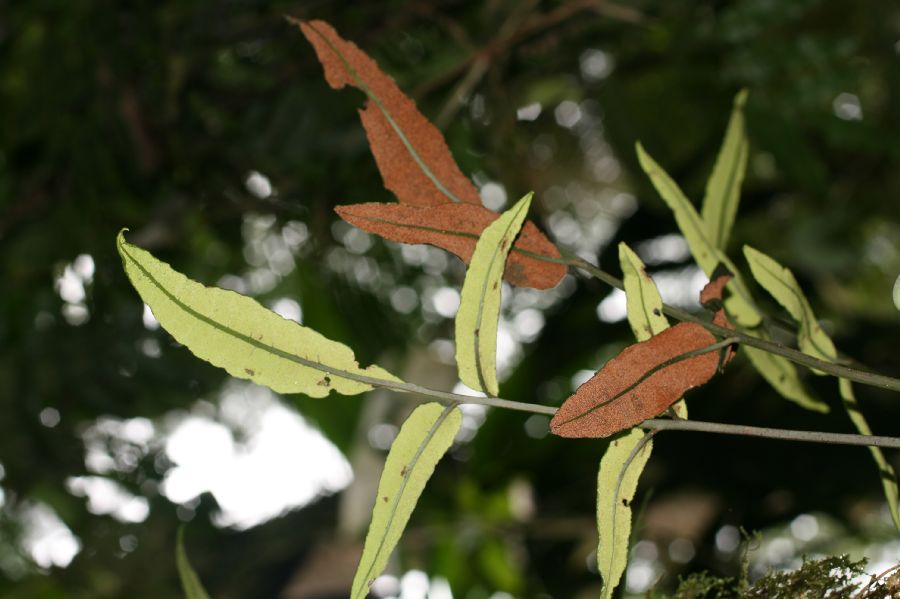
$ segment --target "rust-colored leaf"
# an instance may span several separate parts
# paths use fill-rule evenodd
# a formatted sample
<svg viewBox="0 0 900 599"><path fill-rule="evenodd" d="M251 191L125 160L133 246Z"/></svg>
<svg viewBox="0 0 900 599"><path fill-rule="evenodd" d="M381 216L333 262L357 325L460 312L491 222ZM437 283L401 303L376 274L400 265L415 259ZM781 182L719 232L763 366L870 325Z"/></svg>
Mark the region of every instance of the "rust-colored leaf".
<svg viewBox="0 0 900 599"><path fill-rule="evenodd" d="M314 48L325 72L326 80L333 89L340 89L347 85L357 88L366 93L368 100L360 115L374 156L387 188L395 194L401 203L420 206L435 206L449 202L481 205L479 193L472 183L460 170L452 156L442 134L417 109L414 102L403 93L392 79L382 72L376 63L353 43L345 40L326 22L318 20L310 22L294 21Z"/></svg>
<svg viewBox="0 0 900 599"><path fill-rule="evenodd" d="M734 326L730 321L724 308L723 294L727 284L734 276L721 265L713 274L712 280L707 283L700 292L700 304L714 313L712 322L719 326L733 330ZM722 351L720 369L724 367L733 357L735 352L735 346L730 346Z"/></svg>
<svg viewBox="0 0 900 599"><path fill-rule="evenodd" d="M367 203L337 207L336 211L344 220L364 230L397 242L410 243L427 243L452 252L468 264L478 239L485 228L496 219L499 215L480 205L447 204L426 208L396 204ZM527 222L516 241L505 267L505 279L514 285L545 289L555 286L566 273L565 265L533 258L530 254L559 258L559 251L531 222Z"/></svg>
<svg viewBox="0 0 900 599"><path fill-rule="evenodd" d="M717 342L715 336L696 323L680 323L643 342L631 345L604 365L596 374L564 402L550 423L551 432L562 437L605 437L638 424L661 413L690 389L706 383L717 371L719 364L719 355L717 351L700 352Z"/></svg>
<svg viewBox="0 0 900 599"><path fill-rule="evenodd" d="M700 293L700 302L703 307L716 313L723 308L723 295L726 284L734 277L721 264L713 273L711 279L703 288Z"/></svg>
<svg viewBox="0 0 900 599"><path fill-rule="evenodd" d="M716 337L699 324L684 322L665 330L645 341L631 345L604 365L591 379L582 385L564 402L550 423L551 432L562 437L605 437L638 424L661 413L690 389L704 384L730 361L734 351L732 346L718 347ZM716 311L714 323L733 330L722 306L722 293L732 274L717 269L712 279L700 292L700 301L704 306Z"/></svg>
<svg viewBox="0 0 900 599"><path fill-rule="evenodd" d="M348 85L362 90L368 99L360 114L372 151L386 187L396 195L401 206L397 207L388 204L341 207L337 212L348 222L392 240L408 243L429 243L449 250L468 262L478 236L498 215L483 208L478 191L456 164L442 135L417 109L414 102L403 93L392 79L382 72L374 61L354 44L341 38L329 24L323 21L306 22L290 18L313 46L325 72L327 83L336 90ZM560 258L558 250L531 222L526 224L516 245L520 251L512 253L505 272L505 279L515 285L545 289L555 286L565 274L566 267L524 255L523 251L554 258ZM432 212L416 212L413 207L439 209ZM452 205L463 209L454 212Z"/></svg>

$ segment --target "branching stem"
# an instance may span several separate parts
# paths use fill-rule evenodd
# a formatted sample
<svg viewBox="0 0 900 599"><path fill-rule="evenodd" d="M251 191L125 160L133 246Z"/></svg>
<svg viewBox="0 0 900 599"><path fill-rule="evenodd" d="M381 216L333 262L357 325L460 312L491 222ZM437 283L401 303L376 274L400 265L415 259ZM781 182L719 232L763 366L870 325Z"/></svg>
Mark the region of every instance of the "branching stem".
<svg viewBox="0 0 900 599"><path fill-rule="evenodd" d="M893 391L900 392L900 379L866 371L836 363L821 360L799 351L771 341L762 339L740 332L721 327L697 317L689 312L673 306L665 305L663 309L666 314L681 321L696 322L718 337L736 337L741 344L757 348L782 357L812 369L817 369L848 380ZM558 262L584 270L596 278L616 288L623 289L622 281L585 260L573 255L564 255L563 259L556 260L543 258L548 261Z"/></svg>
<svg viewBox="0 0 900 599"><path fill-rule="evenodd" d="M648 419L636 426L649 430L670 430L691 431L759 437L774 439L830 444L900 448L900 438L880 436L780 429L690 420ZM514 401L496 397L472 396L437 390L412 383L381 379L316 365L315 367L339 376L374 386L422 396L446 403L467 404L476 404L499 408L552 416L557 412L557 407Z"/></svg>

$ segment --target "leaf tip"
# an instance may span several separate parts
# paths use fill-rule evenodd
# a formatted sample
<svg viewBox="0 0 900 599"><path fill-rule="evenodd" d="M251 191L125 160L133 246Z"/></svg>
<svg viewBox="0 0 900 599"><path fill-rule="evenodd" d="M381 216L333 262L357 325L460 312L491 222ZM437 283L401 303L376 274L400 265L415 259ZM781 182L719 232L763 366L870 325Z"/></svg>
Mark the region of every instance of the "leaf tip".
<svg viewBox="0 0 900 599"><path fill-rule="evenodd" d="M746 103L748 96L749 92L747 88L742 88L736 95L734 101L734 110L742 110Z"/></svg>
<svg viewBox="0 0 900 599"><path fill-rule="evenodd" d="M123 227L118 233L116 237L116 247L119 254L124 260L124 256L123 252L125 247L129 245L124 235L129 230L127 227Z"/></svg>
<svg viewBox="0 0 900 599"><path fill-rule="evenodd" d="M656 163L650 155L645 149L641 142L637 140L635 147L639 163L643 170L649 175L656 167Z"/></svg>

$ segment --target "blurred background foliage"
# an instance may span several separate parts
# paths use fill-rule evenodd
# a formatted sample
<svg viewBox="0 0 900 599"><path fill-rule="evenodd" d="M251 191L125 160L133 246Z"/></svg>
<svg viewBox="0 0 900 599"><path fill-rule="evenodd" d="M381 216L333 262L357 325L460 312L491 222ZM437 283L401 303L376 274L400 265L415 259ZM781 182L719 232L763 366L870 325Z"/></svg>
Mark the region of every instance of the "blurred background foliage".
<svg viewBox="0 0 900 599"><path fill-rule="evenodd" d="M0 476L0 594L6 597L166 597L179 595L174 563L175 530L187 520L187 551L213 596L306 598L346 596L385 451L411 400L378 391L364 399L281 397L235 382L174 344L146 312L126 280L113 244L118 230L196 280L238 289L354 348L363 364L378 362L409 380L453 390L451 322L464 270L458 260L439 251L382 242L340 223L331 209L340 203L388 200L356 115L361 93L328 89L312 50L282 15L325 19L376 59L442 128L462 169L478 183L486 204L495 210L534 189L534 217L553 239L617 273L616 242L637 247L672 302L684 304L700 283L670 215L637 167L633 147L638 138L695 200L701 196L737 90L747 87L751 161L730 253L749 242L793 269L843 352L881 373L900 374L900 314L892 307L890 288L900 269L900 6L884 0L708 1L512 0L360 3L227 1L0 2ZM382 596L483 598L596 596L600 583L593 569L595 476L605 443L547 438L546 418L472 409L464 433L425 491L396 558L378 588ZM884 566L900 560L900 543L889 524L874 466L865 450L680 433L661 434L641 485L642 508L626 592L673 588L678 576L702 569L734 576L740 563L738 526L765 533L750 553L753 572L799 564L800 556L851 551ZM502 396L554 405L631 339L618 297L597 281L572 275L550 293L508 289L501 332ZM779 399L741 359L726 375L688 397L693 419L850 432L831 380L805 378L833 412L818 416ZM878 434L897 434L898 398L872 388L859 388L861 404Z"/></svg>

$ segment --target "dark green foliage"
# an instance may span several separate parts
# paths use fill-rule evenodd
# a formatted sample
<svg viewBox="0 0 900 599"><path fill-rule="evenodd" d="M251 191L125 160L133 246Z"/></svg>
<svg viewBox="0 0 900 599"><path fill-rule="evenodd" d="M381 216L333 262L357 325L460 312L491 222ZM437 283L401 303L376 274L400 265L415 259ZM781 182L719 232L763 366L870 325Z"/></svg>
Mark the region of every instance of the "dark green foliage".
<svg viewBox="0 0 900 599"><path fill-rule="evenodd" d="M847 555L826 557L820 560L809 560L804 558L802 566L797 570L786 572L772 572L755 583L742 597L748 599L817 599L825 597L836 599L851 599L858 586L851 581L865 573L864 567L867 560L851 561Z"/></svg>

